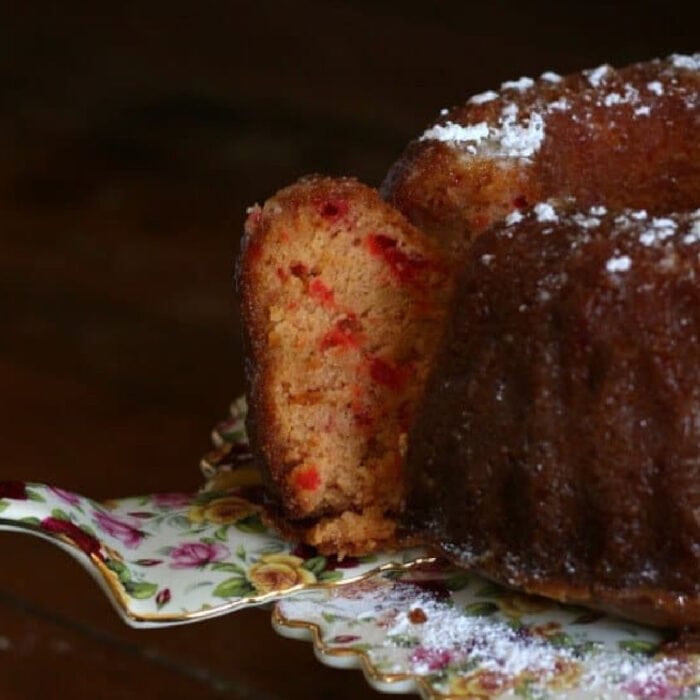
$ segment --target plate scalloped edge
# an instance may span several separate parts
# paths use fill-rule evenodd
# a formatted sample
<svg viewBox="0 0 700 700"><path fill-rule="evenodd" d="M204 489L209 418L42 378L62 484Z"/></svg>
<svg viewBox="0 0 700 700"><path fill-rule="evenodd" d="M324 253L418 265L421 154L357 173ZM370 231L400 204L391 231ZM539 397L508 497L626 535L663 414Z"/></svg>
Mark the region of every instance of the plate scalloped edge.
<svg viewBox="0 0 700 700"><path fill-rule="evenodd" d="M420 692L421 697L438 700L424 680L409 673L395 674L382 674L374 666L367 652L360 649L335 648L324 644L321 627L317 624L302 620L292 620L285 617L278 606L274 605L271 620L273 628L279 635L290 639L312 643L316 657L322 663L335 669L358 669L362 671L368 683L379 692L390 693L411 693Z"/></svg>
<svg viewBox="0 0 700 700"><path fill-rule="evenodd" d="M655 630L569 606L507 590L470 573L438 565L378 577L355 585L281 600L274 607L271 624L280 635L312 642L317 659L335 668L360 668L371 685L380 692L417 692L425 699L520 697L530 700L607 698L700 698L700 665L698 657L688 655L664 656L660 651L664 635Z"/></svg>

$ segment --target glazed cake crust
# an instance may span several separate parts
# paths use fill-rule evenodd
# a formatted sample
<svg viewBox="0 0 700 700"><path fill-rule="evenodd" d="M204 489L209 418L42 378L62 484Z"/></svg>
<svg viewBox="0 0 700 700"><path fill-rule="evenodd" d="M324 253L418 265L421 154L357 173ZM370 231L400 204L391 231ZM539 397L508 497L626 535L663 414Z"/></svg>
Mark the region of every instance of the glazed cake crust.
<svg viewBox="0 0 700 700"><path fill-rule="evenodd" d="M634 207L657 213L684 211L700 189L700 142L697 137L700 114L700 54L634 64L618 70L605 66L564 77L545 72L537 81L527 78L503 83L499 92L491 91L474 96L463 105L448 110L407 149L388 174L382 187L382 194L420 228L461 252L468 247L475 236L513 211L553 197L574 196L582 208L601 203L611 208Z"/></svg>
<svg viewBox="0 0 700 700"><path fill-rule="evenodd" d="M476 568L488 576L530 592L597 607L649 623L675 626L700 624L700 226L700 213L656 218L640 210L613 215L598 207L580 212L543 203L525 217L481 235L470 251L457 289L444 346L439 355L406 458L409 487L407 512L413 526L458 564Z"/></svg>

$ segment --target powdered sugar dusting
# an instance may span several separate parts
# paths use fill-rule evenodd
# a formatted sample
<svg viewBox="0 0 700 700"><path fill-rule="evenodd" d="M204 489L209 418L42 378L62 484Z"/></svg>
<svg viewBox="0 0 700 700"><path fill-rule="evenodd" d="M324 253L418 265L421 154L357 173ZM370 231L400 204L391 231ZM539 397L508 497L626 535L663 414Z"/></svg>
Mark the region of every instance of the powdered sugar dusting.
<svg viewBox="0 0 700 700"><path fill-rule="evenodd" d="M622 92L616 91L610 92L602 96L601 104L607 107L612 107L618 105L635 105L639 103L640 99L639 90L632 85L628 83L624 85L624 89Z"/></svg>
<svg viewBox="0 0 700 700"><path fill-rule="evenodd" d="M455 612L453 608L435 601L424 595L419 595L409 611L400 613L387 631L388 640L409 635L419 629L422 647L443 650L461 658L463 663L479 660L481 669L516 677L526 671L543 679L551 676L560 662L573 660L573 655L566 650L557 649L542 639L519 636L513 628L502 621L495 621L476 616L467 616ZM419 653L411 656L412 671L423 674L430 672L433 659L429 656ZM411 611L420 610L422 622L417 625L411 622Z"/></svg>
<svg viewBox="0 0 700 700"><path fill-rule="evenodd" d="M692 225L690 231L683 238L683 244L690 244L700 242L700 221L695 221Z"/></svg>
<svg viewBox="0 0 700 700"><path fill-rule="evenodd" d="M668 232L662 238L673 234L677 228L677 223L672 219L667 217L661 218L657 218L653 218L651 223L652 227L660 232Z"/></svg>
<svg viewBox="0 0 700 700"><path fill-rule="evenodd" d="M589 82L592 86L596 88L600 86L603 80L606 75L611 69L609 65L605 64L593 69L585 71L584 70L584 74L587 78Z"/></svg>
<svg viewBox="0 0 700 700"><path fill-rule="evenodd" d="M611 257L606 263L606 270L611 273L628 271L632 266L632 261L630 257L626 255Z"/></svg>
<svg viewBox="0 0 700 700"><path fill-rule="evenodd" d="M513 157L530 157L538 150L544 138L544 120L539 113L533 112L523 124L517 122L517 109L510 115L506 115L504 111L500 133L500 144L506 155Z"/></svg>
<svg viewBox="0 0 700 700"><path fill-rule="evenodd" d="M524 218L523 214L516 210L506 216L505 222L507 226L511 226L521 222Z"/></svg>
<svg viewBox="0 0 700 700"><path fill-rule="evenodd" d="M488 91L472 96L469 100L470 103L475 104L482 104L491 101L498 98L498 93L494 91Z"/></svg>
<svg viewBox="0 0 700 700"><path fill-rule="evenodd" d="M473 125L463 126L454 122L449 121L442 125L437 125L429 129L421 136L420 140L434 140L452 142L473 142L478 143L489 136L489 125L485 122L481 122Z"/></svg>
<svg viewBox="0 0 700 700"><path fill-rule="evenodd" d="M534 86L534 80L529 77L522 77L517 80L503 82L501 85L501 89L504 90L512 89L516 90L521 91L528 89Z"/></svg>
<svg viewBox="0 0 700 700"><path fill-rule="evenodd" d="M471 154L479 152L498 157L531 157L539 148L544 138L544 121L541 115L536 112L519 121L519 111L517 105L510 103L503 108L497 125L491 126L486 122L469 125L462 125L449 121L442 125L437 125L426 130L419 140L434 140L459 144L466 144L466 151Z"/></svg>
<svg viewBox="0 0 700 700"><path fill-rule="evenodd" d="M624 119L648 119L655 110L665 109L666 100L674 100L692 110L698 107L698 94L687 81L680 80L677 68L698 70L700 54L686 55L675 54L665 61L652 62L655 71L645 71L646 79L639 80L635 71L617 70L606 64L582 72L588 85L572 81L569 86L555 87L565 79L550 71L543 73L537 83L532 78L524 77L501 83L501 93L491 90L472 96L468 101L469 106L476 106L500 100L500 111L494 109L487 112L474 111L483 121L469 122L469 110L454 112L461 117L430 127L418 140L437 140L455 145L462 154L483 157L532 158L542 148L548 121L551 117L553 128L561 128L559 114L568 113L566 119L594 130L624 124ZM611 110L609 115L601 114L600 108Z"/></svg>
<svg viewBox="0 0 700 700"><path fill-rule="evenodd" d="M505 225L499 235L513 237L512 226L527 220L540 224L534 229L542 235L553 235L563 232L571 236L571 225L577 227L580 231L571 241L572 248L578 248L590 241L592 236L601 235L620 243L614 254L606 260L604 266L607 272L612 274L625 273L633 267L635 257L642 254L636 251L637 246L644 248L656 247L661 255L645 258L647 264L652 260L659 270L665 272L692 265L692 258L688 258L681 247L700 244L700 210L689 214L680 213L661 217L650 217L645 210L635 210L609 211L605 206L595 205L586 209L576 210L573 197L536 203L529 212L512 211L505 219ZM602 226L601 233L595 233ZM561 226L552 226L555 222Z"/></svg>
<svg viewBox="0 0 700 700"><path fill-rule="evenodd" d="M634 698L675 698L692 691L698 668L693 658L650 656L656 652L662 635L631 623L622 623L582 609L560 608L556 604L501 588L470 573L442 567L400 575L398 581L379 577L333 590L284 599L277 605L285 619L318 625L322 644L321 656L343 649L346 654L357 650L364 655L372 669L380 674L405 674L423 680L428 696L473 697L499 697L504 694L530 698L555 698L561 692L623 693Z"/></svg>
<svg viewBox="0 0 700 700"><path fill-rule="evenodd" d="M665 218L653 218L648 227L640 234L639 239L640 243L645 246L650 246L663 241L674 235L677 229L677 223L671 218L663 217Z"/></svg>
<svg viewBox="0 0 700 700"><path fill-rule="evenodd" d="M547 71L541 74L541 79L547 82L554 83L558 83L562 81L562 76L554 72L550 71Z"/></svg>
<svg viewBox="0 0 700 700"><path fill-rule="evenodd" d="M608 107L613 105L622 103L624 100L622 96L618 93L609 93L604 97L603 102Z"/></svg>
<svg viewBox="0 0 700 700"><path fill-rule="evenodd" d="M573 219L576 224L582 228L587 229L597 228L601 223L601 219L596 216L588 215L579 212L573 215Z"/></svg>
<svg viewBox="0 0 700 700"><path fill-rule="evenodd" d="M558 99L551 102L547 105L547 111L565 111L569 109L570 105L568 101L564 96Z"/></svg>
<svg viewBox="0 0 700 700"><path fill-rule="evenodd" d="M543 222L556 222L560 220L554 208L550 203L543 202L535 205L533 210L538 221Z"/></svg>
<svg viewBox="0 0 700 700"><path fill-rule="evenodd" d="M696 53L692 55L672 54L670 58L673 66L677 68L680 68L692 70L700 70L700 53Z"/></svg>

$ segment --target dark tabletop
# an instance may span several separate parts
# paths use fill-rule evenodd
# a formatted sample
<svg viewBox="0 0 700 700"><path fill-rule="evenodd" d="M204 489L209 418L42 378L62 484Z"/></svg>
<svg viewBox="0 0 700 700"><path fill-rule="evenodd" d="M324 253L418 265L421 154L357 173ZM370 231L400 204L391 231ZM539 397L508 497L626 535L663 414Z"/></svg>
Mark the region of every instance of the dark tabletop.
<svg viewBox="0 0 700 700"><path fill-rule="evenodd" d="M418 4L339 0L252 2L2 2L0 11L0 478L45 481L98 498L198 487L198 458L208 447L208 431L242 390L240 330L231 277L245 208L305 173L351 174L375 185L406 143L442 108L509 79L553 69L561 73L606 62L619 64L674 52L696 51L696 27L678 3L514 3L451 1ZM330 670L317 663L309 644L284 640L271 631L268 612L253 609L197 625L151 631L127 629L80 566L51 545L25 536L0 532L0 698L68 697L329 698L379 697L356 672Z"/></svg>

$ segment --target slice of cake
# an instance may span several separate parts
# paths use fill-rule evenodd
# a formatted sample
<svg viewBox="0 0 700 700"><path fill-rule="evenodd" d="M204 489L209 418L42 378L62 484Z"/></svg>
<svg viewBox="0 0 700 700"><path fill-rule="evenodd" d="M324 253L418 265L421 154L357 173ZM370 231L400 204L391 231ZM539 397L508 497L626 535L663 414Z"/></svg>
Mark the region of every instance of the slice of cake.
<svg viewBox="0 0 700 700"><path fill-rule="evenodd" d="M450 269L436 243L422 234L369 188L352 179L311 177L292 185L249 212L238 275L248 347L249 433L285 530L324 551L339 553L365 552L395 541L395 517L403 503L402 463L407 436L441 332L450 293Z"/></svg>

